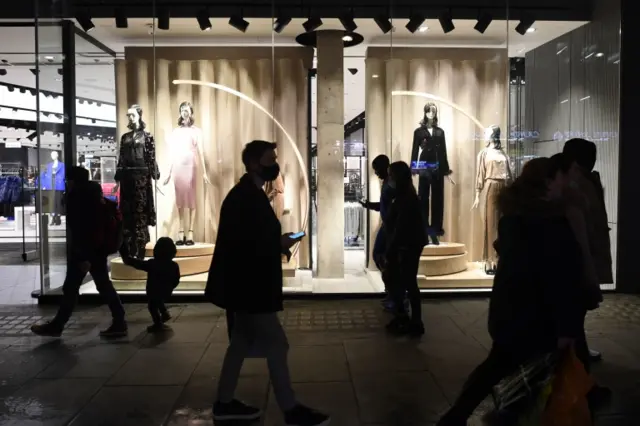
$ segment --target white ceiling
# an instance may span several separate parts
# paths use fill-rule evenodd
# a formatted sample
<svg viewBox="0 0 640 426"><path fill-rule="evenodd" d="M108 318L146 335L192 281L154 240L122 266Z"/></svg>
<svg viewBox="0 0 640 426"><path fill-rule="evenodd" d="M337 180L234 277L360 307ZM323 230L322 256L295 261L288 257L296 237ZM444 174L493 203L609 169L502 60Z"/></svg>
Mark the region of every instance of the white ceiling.
<svg viewBox="0 0 640 426"><path fill-rule="evenodd" d="M455 20L456 29L448 34L444 34L437 20L427 20L424 25L428 27L427 31L411 34L405 27L408 19L393 20L395 30L384 36L373 20L356 20L357 32L365 38L363 44L345 50L345 122L364 112L365 98L364 56L367 46L508 48L510 56L523 56L527 52L581 26L587 22L563 22L539 21L534 24L536 31L523 36L514 31L517 21L494 21L483 35L473 29L475 20ZM89 34L122 56L125 45L208 45L212 46L229 45L275 45L279 46L296 45L294 37L303 32L302 23L305 19L294 19L280 35L272 32L272 19L247 19L250 23L248 30L243 34L229 25L227 19L211 19L213 29L203 33L194 19L171 19L170 31L152 30L153 23L152 19L129 19L129 29L116 29L113 19L93 19L96 28ZM76 75L78 96L105 102L115 102L115 88L113 59L78 36L76 40L77 64ZM35 87L35 76L28 70L34 67L35 55L34 28L8 28L0 28L0 38L11 41L0 46L0 58L8 61L6 76L0 76L0 81ZM40 88L62 93L62 81L57 71L61 66L61 33L58 27L39 27ZM342 29L341 23L336 19L325 19L321 29ZM352 75L348 68L357 68L359 73Z"/></svg>

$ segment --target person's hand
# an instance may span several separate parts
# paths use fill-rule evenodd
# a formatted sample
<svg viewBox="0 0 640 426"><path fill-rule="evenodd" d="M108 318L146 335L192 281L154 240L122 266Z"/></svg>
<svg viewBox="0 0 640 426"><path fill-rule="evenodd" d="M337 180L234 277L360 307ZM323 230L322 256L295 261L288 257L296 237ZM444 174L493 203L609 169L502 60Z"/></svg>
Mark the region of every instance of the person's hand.
<svg viewBox="0 0 640 426"><path fill-rule="evenodd" d="M290 248L298 242L299 242L301 238L295 239L291 238L291 235L293 235L293 233L286 233L281 236L281 247L286 250L290 249Z"/></svg>
<svg viewBox="0 0 640 426"><path fill-rule="evenodd" d="M171 178L170 174L164 181L163 184L165 187L168 184Z"/></svg>
<svg viewBox="0 0 640 426"><path fill-rule="evenodd" d="M117 183L112 189L111 193L112 195L116 195L119 189L119 183Z"/></svg>
<svg viewBox="0 0 640 426"><path fill-rule="evenodd" d="M559 337L557 343L557 345L558 349L562 350L570 348L574 343L574 339L573 338L565 337Z"/></svg>
<svg viewBox="0 0 640 426"><path fill-rule="evenodd" d="M472 205L472 209L475 209L479 207L479 196L476 194L474 201Z"/></svg>
<svg viewBox="0 0 640 426"><path fill-rule="evenodd" d="M89 272L91 266L90 262L86 261L79 263L79 267L81 271L81 272L85 273Z"/></svg>

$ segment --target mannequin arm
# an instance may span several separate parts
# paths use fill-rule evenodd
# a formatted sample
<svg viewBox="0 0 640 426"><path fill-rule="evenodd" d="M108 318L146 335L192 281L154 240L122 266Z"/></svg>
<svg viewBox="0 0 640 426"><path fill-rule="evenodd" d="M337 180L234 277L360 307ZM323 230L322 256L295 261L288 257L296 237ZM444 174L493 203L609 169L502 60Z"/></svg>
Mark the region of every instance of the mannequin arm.
<svg viewBox="0 0 640 426"><path fill-rule="evenodd" d="M453 172L450 168L450 166L448 160L446 141L446 137L443 129L442 132L442 145L441 150L442 150L441 154L442 162L441 167L444 172L445 175L449 175L453 173Z"/></svg>
<svg viewBox="0 0 640 426"><path fill-rule="evenodd" d="M200 131L197 138L196 145L198 155L201 165L203 173L203 178L205 182L205 183L210 184L209 177L208 179L206 164L204 159L204 155L203 142L202 132Z"/></svg>

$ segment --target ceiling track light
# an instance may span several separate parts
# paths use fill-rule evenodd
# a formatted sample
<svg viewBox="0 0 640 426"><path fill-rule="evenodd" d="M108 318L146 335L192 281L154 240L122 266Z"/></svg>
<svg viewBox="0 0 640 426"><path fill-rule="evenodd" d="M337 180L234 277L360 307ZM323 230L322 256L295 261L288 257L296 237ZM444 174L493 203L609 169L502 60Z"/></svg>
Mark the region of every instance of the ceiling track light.
<svg viewBox="0 0 640 426"><path fill-rule="evenodd" d="M124 28L128 28L128 21L124 8L117 8L115 11L115 18L116 28L122 29Z"/></svg>
<svg viewBox="0 0 640 426"><path fill-rule="evenodd" d="M424 16L420 14L416 14L411 16L409 22L405 25L406 28L409 32L414 33L421 27L425 20Z"/></svg>
<svg viewBox="0 0 640 426"><path fill-rule="evenodd" d="M339 19L345 30L345 31L350 32L354 32L358 27L354 20L353 11L349 11L342 15Z"/></svg>
<svg viewBox="0 0 640 426"><path fill-rule="evenodd" d="M389 32L393 29L393 27L388 17L386 16L378 16L374 18L375 22L383 33L383 34L387 34Z"/></svg>
<svg viewBox="0 0 640 426"><path fill-rule="evenodd" d="M212 29L212 25L210 20L208 10L204 9L198 12L196 17L200 28L203 31L209 31Z"/></svg>
<svg viewBox="0 0 640 426"><path fill-rule="evenodd" d="M475 30L482 34L484 34L486 30L489 26L491 23L493 19L492 15L487 12L481 12L478 18L478 20L475 26L474 27Z"/></svg>
<svg viewBox="0 0 640 426"><path fill-rule="evenodd" d="M165 30L165 31L170 29L170 12L168 8L164 8L159 10L157 26L159 30Z"/></svg>
<svg viewBox="0 0 640 426"><path fill-rule="evenodd" d="M273 30L277 33L281 33L290 22L291 22L292 18L284 16L279 16L275 21L273 26Z"/></svg>
<svg viewBox="0 0 640 426"><path fill-rule="evenodd" d="M529 17L528 17L521 19L519 23L516 27L515 29L519 34L524 35L528 32L535 22L535 20Z"/></svg>
<svg viewBox="0 0 640 426"><path fill-rule="evenodd" d="M455 29L455 25L453 24L452 15L450 11L446 11L448 12L444 12L438 17L439 21L444 33L446 34L454 30Z"/></svg>
<svg viewBox="0 0 640 426"><path fill-rule="evenodd" d="M310 17L309 19L302 24L305 30L305 32L312 32L316 30L321 26L323 25L323 23L321 19L316 17Z"/></svg>
<svg viewBox="0 0 640 426"><path fill-rule="evenodd" d="M244 33L245 33L249 25L249 22L245 20L242 16L243 15L235 15L230 17L229 21L229 25Z"/></svg>
<svg viewBox="0 0 640 426"><path fill-rule="evenodd" d="M95 26L92 21L90 15L86 12L81 12L83 13L79 13L76 17L76 20L80 25L83 30L84 31L88 33L89 32L95 28Z"/></svg>
<svg viewBox="0 0 640 426"><path fill-rule="evenodd" d="M7 75L7 70L5 69L0 69L0 76L4 76Z"/></svg>

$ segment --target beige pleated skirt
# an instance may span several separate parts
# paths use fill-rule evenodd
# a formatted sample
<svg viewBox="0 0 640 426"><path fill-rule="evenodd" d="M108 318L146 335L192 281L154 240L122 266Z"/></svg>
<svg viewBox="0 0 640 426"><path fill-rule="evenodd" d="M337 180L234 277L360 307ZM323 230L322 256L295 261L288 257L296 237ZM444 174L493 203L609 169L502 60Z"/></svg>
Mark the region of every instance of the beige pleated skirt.
<svg viewBox="0 0 640 426"><path fill-rule="evenodd" d="M491 262L497 262L498 257L493 245L498 236L498 224L500 217L497 205L497 200L499 192L507 185L505 180L488 179L485 181L484 196L484 223L483 260Z"/></svg>

